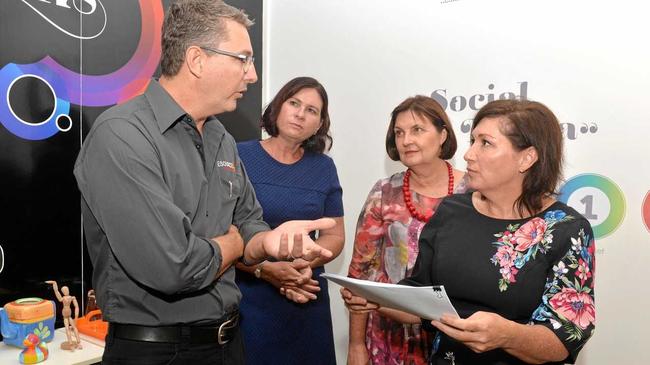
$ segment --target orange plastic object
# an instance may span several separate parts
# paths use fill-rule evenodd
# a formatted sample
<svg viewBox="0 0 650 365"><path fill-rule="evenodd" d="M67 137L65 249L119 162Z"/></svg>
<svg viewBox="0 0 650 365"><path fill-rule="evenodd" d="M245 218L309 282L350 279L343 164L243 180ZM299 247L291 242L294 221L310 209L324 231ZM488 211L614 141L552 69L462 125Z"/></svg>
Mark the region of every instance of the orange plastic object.
<svg viewBox="0 0 650 365"><path fill-rule="evenodd" d="M39 298L31 297L33 298L27 298L19 299L9 303L5 304L4 308L10 320L16 323L32 323L55 317L54 307L50 301Z"/></svg>
<svg viewBox="0 0 650 365"><path fill-rule="evenodd" d="M104 341L108 331L108 322L102 321L102 315L100 310L93 310L85 315L84 317L78 318L76 322L77 326L79 332L84 334Z"/></svg>

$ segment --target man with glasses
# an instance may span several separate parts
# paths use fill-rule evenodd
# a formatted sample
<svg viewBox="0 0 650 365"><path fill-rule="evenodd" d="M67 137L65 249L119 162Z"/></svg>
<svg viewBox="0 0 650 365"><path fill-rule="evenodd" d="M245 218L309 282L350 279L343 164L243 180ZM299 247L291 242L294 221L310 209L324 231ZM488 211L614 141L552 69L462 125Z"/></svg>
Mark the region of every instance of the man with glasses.
<svg viewBox="0 0 650 365"><path fill-rule="evenodd" d="M293 221L271 231L262 220L262 212L237 153L234 141L214 115L234 110L238 100L257 79L247 27L252 24L245 13L218 0L181 0L172 4L166 15L162 31L161 79L152 80L144 94L108 110L97 118L82 147L74 171L82 197L82 210L87 247L94 267L93 282L97 302L109 327L102 364L243 364L243 349L238 327L238 306L241 295L234 281L234 263L239 259L250 265L271 256L281 259L300 257L310 260L320 256L329 257L332 253L313 243L307 234L311 230L330 228L334 221ZM304 272L304 282L311 277L311 272Z"/></svg>

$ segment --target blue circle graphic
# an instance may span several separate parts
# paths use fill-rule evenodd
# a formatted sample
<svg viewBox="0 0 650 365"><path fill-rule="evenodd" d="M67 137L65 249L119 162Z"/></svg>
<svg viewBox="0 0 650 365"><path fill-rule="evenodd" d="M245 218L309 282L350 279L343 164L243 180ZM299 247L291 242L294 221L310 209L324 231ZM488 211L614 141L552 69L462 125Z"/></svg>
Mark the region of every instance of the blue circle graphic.
<svg viewBox="0 0 650 365"><path fill-rule="evenodd" d="M70 109L70 103L67 99L64 83L57 75L48 69L35 64L29 65L18 65L11 63L4 66L0 71L0 96L4 96L4 100L0 101L0 123L12 133L17 136L29 140L41 140L49 138L61 130L55 121L62 115L68 116ZM46 83L53 91L55 99L55 107L49 118L42 122L33 124L27 123L19 119L12 110L9 101L9 94L11 87L15 81L24 77L35 77Z"/></svg>

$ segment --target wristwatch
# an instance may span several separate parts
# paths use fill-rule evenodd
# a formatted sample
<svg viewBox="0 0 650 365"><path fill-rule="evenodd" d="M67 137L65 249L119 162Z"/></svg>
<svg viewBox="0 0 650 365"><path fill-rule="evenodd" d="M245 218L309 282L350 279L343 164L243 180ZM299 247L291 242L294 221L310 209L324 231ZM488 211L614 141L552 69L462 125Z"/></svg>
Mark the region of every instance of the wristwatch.
<svg viewBox="0 0 650 365"><path fill-rule="evenodd" d="M262 268L265 262L263 262L259 264L254 271L254 276L259 279L261 278L262 272Z"/></svg>

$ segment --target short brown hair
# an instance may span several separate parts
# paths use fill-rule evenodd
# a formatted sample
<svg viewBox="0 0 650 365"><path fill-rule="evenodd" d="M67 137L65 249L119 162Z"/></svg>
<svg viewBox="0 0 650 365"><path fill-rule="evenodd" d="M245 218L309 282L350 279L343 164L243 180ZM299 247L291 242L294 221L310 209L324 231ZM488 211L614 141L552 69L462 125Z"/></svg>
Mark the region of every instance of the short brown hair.
<svg viewBox="0 0 650 365"><path fill-rule="evenodd" d="M321 125L316 134L303 141L301 145L306 151L320 153L330 149L333 141L329 133L330 123L330 119L328 111L328 96L326 90L320 82L311 77L296 77L283 86L276 95L263 112L261 120L261 125L268 134L275 137L279 132L277 126L277 118L284 102L303 89L313 89L317 91L321 98L322 102L321 115L320 114Z"/></svg>
<svg viewBox="0 0 650 365"><path fill-rule="evenodd" d="M535 101L521 100L497 100L488 103L479 110L473 120L472 130L485 118L503 118L504 121L501 126L501 131L510 141L516 150L520 151L529 147L535 148L539 159L528 169L524 178L521 194L514 203L522 217L525 213L524 209L527 209L529 214L535 214L542 210L544 196L557 195L556 188L562 177L563 155L563 139L561 127L558 120L551 110L543 104Z"/></svg>
<svg viewBox="0 0 650 365"><path fill-rule="evenodd" d="M439 103L427 96L421 95L407 98L402 102L392 111L389 125L386 137L386 150L388 155L392 160L396 161L400 160L395 141L395 136L394 129L397 117L401 112L410 111L423 118L428 119L439 132L447 130L447 137L441 148L440 158L446 160L453 157L457 149L457 142L453 128L446 113Z"/></svg>
<svg viewBox="0 0 650 365"><path fill-rule="evenodd" d="M186 50L193 45L200 45L218 48L219 43L228 39L224 19L230 19L248 28L253 24L244 11L233 7L220 0L178 0L171 4L165 16L162 28L161 51L161 71L163 76L174 76L179 72L185 57Z"/></svg>

